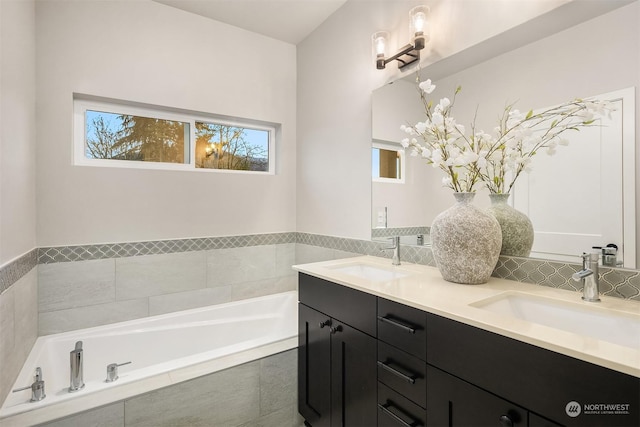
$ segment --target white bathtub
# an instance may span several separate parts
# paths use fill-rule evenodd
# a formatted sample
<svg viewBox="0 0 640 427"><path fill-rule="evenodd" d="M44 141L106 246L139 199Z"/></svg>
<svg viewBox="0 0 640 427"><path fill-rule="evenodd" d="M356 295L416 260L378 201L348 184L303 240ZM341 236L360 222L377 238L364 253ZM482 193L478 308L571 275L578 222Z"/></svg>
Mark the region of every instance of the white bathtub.
<svg viewBox="0 0 640 427"><path fill-rule="evenodd" d="M96 407L274 354L297 347L297 291L283 293L86 329L39 337L21 371L13 389L31 385L36 367L42 368L47 398L39 402L29 402L32 390L10 393L0 410L0 423L3 427L31 425L44 422ZM74 347L76 341L83 341L84 373L85 388L73 393L68 393L70 370L69 353ZM119 378L116 382L105 383L107 364L133 362L119 368Z"/></svg>

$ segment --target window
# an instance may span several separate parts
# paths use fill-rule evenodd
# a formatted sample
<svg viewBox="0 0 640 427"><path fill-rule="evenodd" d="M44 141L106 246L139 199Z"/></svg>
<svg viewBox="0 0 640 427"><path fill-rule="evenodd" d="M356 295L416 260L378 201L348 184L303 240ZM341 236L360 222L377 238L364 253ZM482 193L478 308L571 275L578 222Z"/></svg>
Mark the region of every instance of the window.
<svg viewBox="0 0 640 427"><path fill-rule="evenodd" d="M404 149L393 145L374 142L372 145L372 179L377 182L404 183L405 170Z"/></svg>
<svg viewBox="0 0 640 427"><path fill-rule="evenodd" d="M157 107L152 107L107 101L91 97L75 96L74 101L74 164L80 165L161 169L237 171L275 174L275 125L259 123L255 121L229 120L225 118Z"/></svg>

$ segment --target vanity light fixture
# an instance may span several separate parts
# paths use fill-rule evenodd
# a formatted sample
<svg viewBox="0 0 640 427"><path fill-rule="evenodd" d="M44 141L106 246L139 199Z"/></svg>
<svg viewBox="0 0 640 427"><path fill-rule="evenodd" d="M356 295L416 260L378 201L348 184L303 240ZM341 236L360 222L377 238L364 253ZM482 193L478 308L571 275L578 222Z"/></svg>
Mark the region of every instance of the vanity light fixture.
<svg viewBox="0 0 640 427"><path fill-rule="evenodd" d="M413 8L409 13L410 23L410 34L412 34L411 43L401 48L399 52L390 57L385 56L389 37L389 33L385 31L376 32L372 37L373 47L376 57L376 69L385 69L387 63L397 60L400 69L419 60L420 58L420 52L425 46L429 38L427 16L430 10L428 6L421 5Z"/></svg>

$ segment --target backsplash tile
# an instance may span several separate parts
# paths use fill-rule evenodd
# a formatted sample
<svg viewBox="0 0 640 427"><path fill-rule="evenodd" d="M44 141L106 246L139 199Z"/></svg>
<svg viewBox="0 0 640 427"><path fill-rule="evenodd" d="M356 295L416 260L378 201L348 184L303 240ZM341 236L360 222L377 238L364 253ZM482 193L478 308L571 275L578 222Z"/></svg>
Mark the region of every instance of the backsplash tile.
<svg viewBox="0 0 640 427"><path fill-rule="evenodd" d="M376 228L372 229L372 238L375 239L380 238L400 236L423 235L429 235L430 231L430 227L426 226L419 226L415 227L407 227L385 228Z"/></svg>

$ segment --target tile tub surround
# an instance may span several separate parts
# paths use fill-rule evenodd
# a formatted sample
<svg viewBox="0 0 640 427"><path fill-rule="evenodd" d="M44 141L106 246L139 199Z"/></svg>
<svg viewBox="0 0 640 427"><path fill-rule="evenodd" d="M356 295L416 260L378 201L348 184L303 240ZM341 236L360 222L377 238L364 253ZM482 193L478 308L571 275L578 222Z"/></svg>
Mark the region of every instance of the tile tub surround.
<svg viewBox="0 0 640 427"><path fill-rule="evenodd" d="M37 270L33 268L15 281L11 287L0 294L0 401L4 401L15 381L37 337Z"/></svg>
<svg viewBox="0 0 640 427"><path fill-rule="evenodd" d="M227 427L261 426L274 427L301 426L302 422L297 413L297 353L294 349L188 381L137 396L105 406L40 425L40 427L83 426L98 425L102 427L147 426L202 426L223 425Z"/></svg>
<svg viewBox="0 0 640 427"><path fill-rule="evenodd" d="M281 243L168 253L40 264L38 268L39 335L44 335L138 318L287 291L296 289L296 276L291 267L295 261L295 243Z"/></svg>

